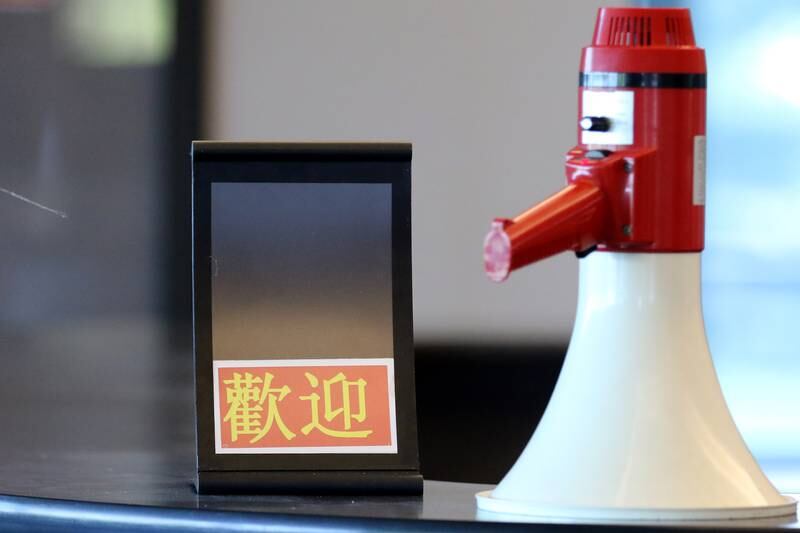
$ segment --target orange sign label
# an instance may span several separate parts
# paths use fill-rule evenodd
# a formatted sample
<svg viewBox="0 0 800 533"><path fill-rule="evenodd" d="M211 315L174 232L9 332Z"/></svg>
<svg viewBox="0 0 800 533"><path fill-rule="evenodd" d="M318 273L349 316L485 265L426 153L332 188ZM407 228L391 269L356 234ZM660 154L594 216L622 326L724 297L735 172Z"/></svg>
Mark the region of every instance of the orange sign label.
<svg viewBox="0 0 800 533"><path fill-rule="evenodd" d="M314 359L307 360L214 361L214 381L216 453L396 453L393 359Z"/></svg>

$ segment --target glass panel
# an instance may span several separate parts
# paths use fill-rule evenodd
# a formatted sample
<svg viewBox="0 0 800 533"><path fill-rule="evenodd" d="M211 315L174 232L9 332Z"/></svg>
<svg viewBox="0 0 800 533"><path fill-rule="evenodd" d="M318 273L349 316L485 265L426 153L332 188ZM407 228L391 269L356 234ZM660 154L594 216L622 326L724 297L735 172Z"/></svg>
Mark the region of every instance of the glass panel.
<svg viewBox="0 0 800 533"><path fill-rule="evenodd" d="M42 332L47 326L86 324L90 320L150 316L165 307L161 279L165 264L161 249L167 231L163 215L165 209L167 150L166 96L174 30L173 2L165 0L73 0L58 2L36 1L0 2L0 223L4 233L0 241L0 286L0 319L5 327Z"/></svg>

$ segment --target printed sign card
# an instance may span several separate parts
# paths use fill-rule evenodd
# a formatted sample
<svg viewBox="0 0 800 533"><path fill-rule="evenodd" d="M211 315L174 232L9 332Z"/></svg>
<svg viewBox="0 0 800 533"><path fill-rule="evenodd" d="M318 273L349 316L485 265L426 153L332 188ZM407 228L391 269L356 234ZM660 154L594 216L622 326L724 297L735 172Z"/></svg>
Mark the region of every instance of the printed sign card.
<svg viewBox="0 0 800 533"><path fill-rule="evenodd" d="M422 491L417 458L411 305L410 224L410 144L295 144L194 142L193 147L193 178L195 329L195 355L197 390L198 484L199 492L348 492L389 493Z"/></svg>
<svg viewBox="0 0 800 533"><path fill-rule="evenodd" d="M326 359L290 360L214 361L214 386L216 453L397 453L393 359Z"/></svg>

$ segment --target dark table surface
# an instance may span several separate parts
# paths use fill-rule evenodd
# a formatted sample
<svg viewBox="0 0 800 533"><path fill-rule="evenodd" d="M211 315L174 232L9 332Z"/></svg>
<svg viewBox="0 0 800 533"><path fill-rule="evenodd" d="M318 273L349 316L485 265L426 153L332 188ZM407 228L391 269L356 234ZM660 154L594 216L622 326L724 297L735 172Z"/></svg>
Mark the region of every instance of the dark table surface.
<svg viewBox="0 0 800 533"><path fill-rule="evenodd" d="M154 531L168 528L179 531L243 531L462 530L533 529L582 529L600 526L520 524L499 516L477 515L473 494L490 485L426 481L424 497L198 496L193 489L194 464L193 397L191 357L170 349L163 331L151 323L110 319L48 328L32 333L3 333L0 340L5 365L0 375L0 530L97 530ZM799 527L795 520L704 524L719 527L773 528L777 526Z"/></svg>

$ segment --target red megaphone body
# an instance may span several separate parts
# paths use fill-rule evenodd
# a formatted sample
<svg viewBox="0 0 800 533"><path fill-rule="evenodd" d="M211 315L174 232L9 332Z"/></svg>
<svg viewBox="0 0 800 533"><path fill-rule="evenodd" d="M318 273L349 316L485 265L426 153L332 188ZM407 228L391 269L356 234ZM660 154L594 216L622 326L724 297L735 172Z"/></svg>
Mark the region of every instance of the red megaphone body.
<svg viewBox="0 0 800 533"><path fill-rule="evenodd" d="M622 252L699 252L704 246L706 81L704 51L696 46L688 10L661 9L619 9L600 10L592 45L583 49L579 82L578 131L580 143L566 154L567 187L512 219L496 218L485 242L485 268L491 280L500 281L517 268L569 249L582 256L595 249Z"/></svg>

